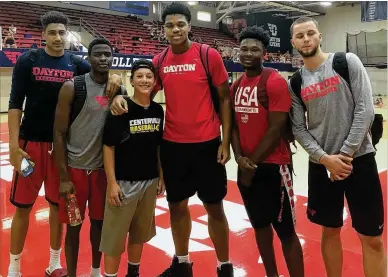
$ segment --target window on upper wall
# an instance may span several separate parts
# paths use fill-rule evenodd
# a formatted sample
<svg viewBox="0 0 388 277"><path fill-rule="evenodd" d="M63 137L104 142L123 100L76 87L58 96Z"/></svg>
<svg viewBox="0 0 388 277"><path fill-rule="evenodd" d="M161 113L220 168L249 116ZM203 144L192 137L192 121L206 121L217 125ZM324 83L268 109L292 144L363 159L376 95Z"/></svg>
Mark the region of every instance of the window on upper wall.
<svg viewBox="0 0 388 277"><path fill-rule="evenodd" d="M156 6L157 5L153 4L153 12L155 15L156 11Z"/></svg>
<svg viewBox="0 0 388 277"><path fill-rule="evenodd" d="M211 22L211 13L202 11L198 11L197 14L197 20L201 21L210 22Z"/></svg>

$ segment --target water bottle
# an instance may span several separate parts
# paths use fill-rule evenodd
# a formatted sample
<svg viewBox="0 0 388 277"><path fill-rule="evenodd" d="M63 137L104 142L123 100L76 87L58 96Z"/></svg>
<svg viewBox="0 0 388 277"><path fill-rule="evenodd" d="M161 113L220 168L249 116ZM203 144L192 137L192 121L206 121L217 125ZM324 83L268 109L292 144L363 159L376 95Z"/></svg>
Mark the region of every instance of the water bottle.
<svg viewBox="0 0 388 277"><path fill-rule="evenodd" d="M71 226L76 226L81 224L82 223L82 219L78 205L77 200L74 194L70 194L68 198L67 205L67 209L69 220Z"/></svg>

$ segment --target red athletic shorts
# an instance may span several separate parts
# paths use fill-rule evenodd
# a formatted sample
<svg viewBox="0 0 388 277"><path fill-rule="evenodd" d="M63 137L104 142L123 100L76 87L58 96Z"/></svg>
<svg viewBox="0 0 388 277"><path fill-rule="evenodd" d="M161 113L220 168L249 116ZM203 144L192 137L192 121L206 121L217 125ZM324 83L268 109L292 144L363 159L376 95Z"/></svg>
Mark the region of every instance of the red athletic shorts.
<svg viewBox="0 0 388 277"><path fill-rule="evenodd" d="M16 206L27 208L32 206L36 200L43 183L44 183L45 197L48 202L54 205L58 205L59 197L59 176L54 154L52 153L53 145L51 142L38 142L19 140L19 145L30 157L35 164L33 173L26 178L15 170L14 172L10 197L10 202Z"/></svg>
<svg viewBox="0 0 388 277"><path fill-rule="evenodd" d="M103 220L104 213L106 192L107 186L107 182L106 175L104 170L89 170L70 168L69 166L69 171L70 179L75 186L76 194L75 194L78 204L82 218L83 220L85 217L85 212L87 203L88 204L89 214L89 218L97 220ZM69 222L67 211L66 199L61 197L59 201L59 218L60 222L68 224Z"/></svg>

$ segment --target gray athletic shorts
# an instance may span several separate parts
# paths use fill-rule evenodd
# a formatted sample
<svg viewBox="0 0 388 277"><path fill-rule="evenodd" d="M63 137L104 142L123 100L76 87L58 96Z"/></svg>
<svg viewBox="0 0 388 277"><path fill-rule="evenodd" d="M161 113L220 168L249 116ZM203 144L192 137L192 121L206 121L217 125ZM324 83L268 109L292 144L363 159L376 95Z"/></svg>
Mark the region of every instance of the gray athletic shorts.
<svg viewBox="0 0 388 277"><path fill-rule="evenodd" d="M158 178L152 180L132 182L126 181L118 181L124 196L121 207L111 205L106 201L100 249L101 252L107 255L116 257L125 252L126 246L125 244L128 232L128 244L141 244L149 241L156 235L155 220L155 209L157 193Z"/></svg>

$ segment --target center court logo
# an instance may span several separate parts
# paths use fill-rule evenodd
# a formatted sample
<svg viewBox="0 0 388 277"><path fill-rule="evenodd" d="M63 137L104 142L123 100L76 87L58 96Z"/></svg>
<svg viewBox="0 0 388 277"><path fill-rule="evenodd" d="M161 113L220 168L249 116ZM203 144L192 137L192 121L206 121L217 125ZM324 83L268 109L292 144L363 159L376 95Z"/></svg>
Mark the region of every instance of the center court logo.
<svg viewBox="0 0 388 277"><path fill-rule="evenodd" d="M13 167L10 163L9 150L9 144L2 141L0 141L0 175L1 179L7 181L7 182L11 182L12 181L13 173Z"/></svg>
<svg viewBox="0 0 388 277"><path fill-rule="evenodd" d="M202 203L198 197L194 196L189 201L190 209L194 209L198 212L199 216L192 218L192 230L189 245L189 253L215 251L211 243L209 243L210 237L208 231L208 217ZM155 213L157 224L156 228L157 232L155 237L147 244L162 251L171 257L174 255L175 251L169 220L169 212L168 203L165 196L157 199ZM229 222L230 231L236 233L241 233L251 228L248 216L243 205L228 200L224 200L224 205L225 213ZM0 142L1 150L1 177L3 185L8 185L12 180L13 168L9 161L9 147L8 143ZM39 197L44 197L44 192L41 193ZM5 180L8 184L3 184Z"/></svg>
<svg viewBox="0 0 388 277"><path fill-rule="evenodd" d="M196 218L192 217L192 230L189 243L189 252L195 252L214 251L213 246L208 246L209 242L204 241L210 239L208 231L208 217L202 203L196 195L189 199L189 205L190 209L200 209L202 215ZM163 251L168 255L172 257L174 255L175 251L171 230L171 227L159 227L162 226L169 226L169 217L163 216L168 214L168 203L165 196L157 200L155 213L157 220L156 220L159 226L156 226L157 234L148 244ZM236 233L242 233L246 230L252 228L248 218L248 216L243 205L231 201L225 200L223 202L226 216L228 220L230 231Z"/></svg>

